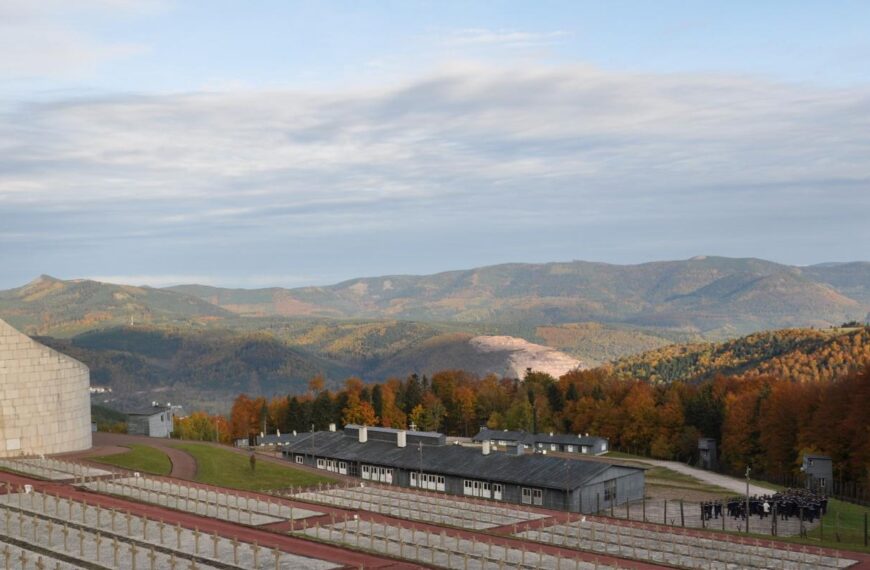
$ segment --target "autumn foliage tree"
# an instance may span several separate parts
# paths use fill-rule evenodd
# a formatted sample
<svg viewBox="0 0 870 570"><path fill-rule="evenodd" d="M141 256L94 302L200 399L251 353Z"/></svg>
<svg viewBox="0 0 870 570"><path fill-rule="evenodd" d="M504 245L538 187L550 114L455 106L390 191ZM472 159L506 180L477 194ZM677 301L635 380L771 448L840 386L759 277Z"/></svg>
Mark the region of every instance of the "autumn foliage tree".
<svg viewBox="0 0 870 570"><path fill-rule="evenodd" d="M604 368L570 372L557 379L530 371L524 380L489 375L482 378L457 370L443 371L429 378L412 375L404 380L394 378L380 384L368 384L357 378L348 379L342 390L332 392L316 378L306 394L273 397L270 401L241 394L233 404L226 437L241 438L259 434L265 422L267 431L325 430L330 423L406 428L412 423L422 430L443 431L450 435L471 436L483 425L496 429L555 431L597 435L609 438L611 447L662 458L690 461L697 455L697 437L711 437L719 441L720 463L728 470L739 474L749 465L755 474L776 479L797 476L803 452L831 454L838 478L870 485L870 371L869 367L819 382L797 382L777 374L722 375L698 382L655 383L642 380L628 380ZM207 438L215 419L194 414L178 426L189 438ZM852 352L863 355L863 345Z"/></svg>

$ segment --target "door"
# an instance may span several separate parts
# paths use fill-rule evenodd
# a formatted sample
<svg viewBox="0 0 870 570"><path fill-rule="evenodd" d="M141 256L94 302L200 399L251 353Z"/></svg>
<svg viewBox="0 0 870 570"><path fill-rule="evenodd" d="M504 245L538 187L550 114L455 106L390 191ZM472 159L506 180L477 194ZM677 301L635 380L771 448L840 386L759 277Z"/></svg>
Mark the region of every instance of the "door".
<svg viewBox="0 0 870 570"><path fill-rule="evenodd" d="M493 498L496 500L502 500L502 495L503 489L502 484L493 484Z"/></svg>

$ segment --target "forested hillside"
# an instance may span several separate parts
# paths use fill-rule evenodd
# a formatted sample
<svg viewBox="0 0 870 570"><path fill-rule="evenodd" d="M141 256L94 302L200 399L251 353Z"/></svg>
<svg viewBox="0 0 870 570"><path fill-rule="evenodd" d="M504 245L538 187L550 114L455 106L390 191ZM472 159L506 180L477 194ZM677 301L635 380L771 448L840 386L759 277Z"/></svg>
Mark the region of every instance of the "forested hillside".
<svg viewBox="0 0 870 570"><path fill-rule="evenodd" d="M789 329L763 332L721 343L704 343L684 345L673 345L621 359L607 369L620 378L646 380L656 384L677 381L695 381L712 378L719 375L754 376L769 374L799 382L829 381L834 378L844 376L870 362L870 327L859 327L848 329Z"/></svg>
<svg viewBox="0 0 870 570"><path fill-rule="evenodd" d="M339 364L288 346L271 335L262 333L237 334L226 331L176 331L142 327L119 327L85 333L70 339L57 339L38 337L39 341L87 364L91 370L91 385L110 386L117 397L123 398L145 393L200 394L207 400L210 394L217 396L245 391L266 394L298 389L304 386L311 377L322 374L338 378L351 376L354 371Z"/></svg>
<svg viewBox="0 0 870 570"><path fill-rule="evenodd" d="M66 337L90 330L126 324L131 322L184 324L205 323L235 315L230 312L195 297L159 289L110 284L87 280L62 281L48 276L42 276L21 287L0 292L0 317L24 333Z"/></svg>

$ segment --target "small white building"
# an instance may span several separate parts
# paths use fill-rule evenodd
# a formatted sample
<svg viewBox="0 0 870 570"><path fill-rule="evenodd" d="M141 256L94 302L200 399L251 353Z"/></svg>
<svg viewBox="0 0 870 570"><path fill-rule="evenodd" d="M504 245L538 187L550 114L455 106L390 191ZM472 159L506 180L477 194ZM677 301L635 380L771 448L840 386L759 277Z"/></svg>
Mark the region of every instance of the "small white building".
<svg viewBox="0 0 870 570"><path fill-rule="evenodd" d="M174 418L178 408L169 405L163 406L156 402L152 402L152 406L137 410L126 412L127 416L128 434L139 435L145 435L151 437L160 437L165 438L170 436L174 428Z"/></svg>

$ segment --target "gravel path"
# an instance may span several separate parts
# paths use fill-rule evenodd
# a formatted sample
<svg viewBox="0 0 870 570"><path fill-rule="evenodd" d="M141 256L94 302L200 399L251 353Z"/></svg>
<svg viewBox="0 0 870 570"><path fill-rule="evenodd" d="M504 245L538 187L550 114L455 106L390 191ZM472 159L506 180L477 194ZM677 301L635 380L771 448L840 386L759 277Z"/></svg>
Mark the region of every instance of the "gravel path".
<svg viewBox="0 0 870 570"><path fill-rule="evenodd" d="M724 475L691 467L679 462L649 459L639 459L638 462L642 462L654 466L662 467L687 475L694 477L706 483L712 484L729 490L739 495L744 495L746 492L746 481ZM749 491L751 495L762 495L771 493L773 489L754 484L750 484Z"/></svg>

